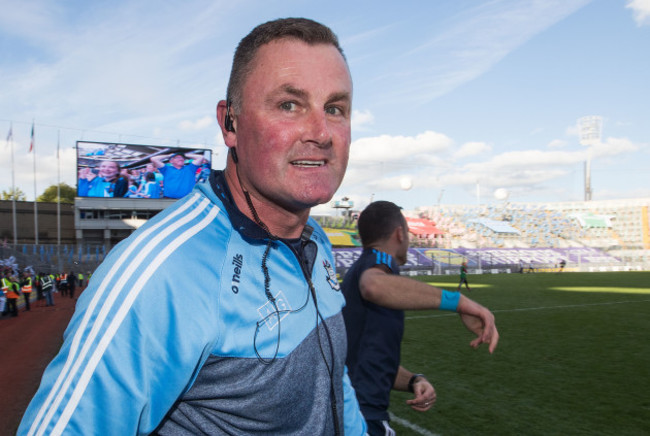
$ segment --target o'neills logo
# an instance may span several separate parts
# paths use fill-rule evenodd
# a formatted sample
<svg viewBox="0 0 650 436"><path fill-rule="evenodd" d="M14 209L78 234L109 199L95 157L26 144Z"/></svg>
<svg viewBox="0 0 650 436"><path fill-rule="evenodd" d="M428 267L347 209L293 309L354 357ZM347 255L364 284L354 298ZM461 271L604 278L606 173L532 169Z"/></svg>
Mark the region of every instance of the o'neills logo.
<svg viewBox="0 0 650 436"><path fill-rule="evenodd" d="M231 285L232 292L236 294L239 292L239 285L241 280L241 276L243 267L243 254L238 254L233 257L232 264L234 267Z"/></svg>

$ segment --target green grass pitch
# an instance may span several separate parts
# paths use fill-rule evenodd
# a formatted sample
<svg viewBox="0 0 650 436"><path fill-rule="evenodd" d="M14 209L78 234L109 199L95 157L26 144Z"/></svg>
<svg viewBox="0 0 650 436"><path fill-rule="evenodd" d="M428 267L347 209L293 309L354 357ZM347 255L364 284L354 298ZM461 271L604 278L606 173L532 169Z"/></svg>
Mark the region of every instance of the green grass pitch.
<svg viewBox="0 0 650 436"><path fill-rule="evenodd" d="M472 291L463 293L494 311L501 338L497 350L490 356L485 345L475 351L468 345L472 337L455 314L437 311L410 311L406 313L405 335L402 345L402 364L412 371L425 373L436 388L438 399L434 408L424 413L415 412L404 403L410 394L393 391L391 398L392 427L401 435L650 435L650 272L590 273L469 275ZM448 289L456 289L456 277L419 277L420 280Z"/></svg>

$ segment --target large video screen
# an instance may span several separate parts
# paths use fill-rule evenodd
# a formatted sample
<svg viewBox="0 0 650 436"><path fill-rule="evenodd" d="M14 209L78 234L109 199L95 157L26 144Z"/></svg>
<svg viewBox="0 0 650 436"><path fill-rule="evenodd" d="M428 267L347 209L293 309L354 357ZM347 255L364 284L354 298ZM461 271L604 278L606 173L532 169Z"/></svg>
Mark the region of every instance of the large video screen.
<svg viewBox="0 0 650 436"><path fill-rule="evenodd" d="M77 196L82 197L129 198L146 199L168 198L175 199L183 197L190 192L196 183L208 178L211 168L211 150L116 143L77 141Z"/></svg>

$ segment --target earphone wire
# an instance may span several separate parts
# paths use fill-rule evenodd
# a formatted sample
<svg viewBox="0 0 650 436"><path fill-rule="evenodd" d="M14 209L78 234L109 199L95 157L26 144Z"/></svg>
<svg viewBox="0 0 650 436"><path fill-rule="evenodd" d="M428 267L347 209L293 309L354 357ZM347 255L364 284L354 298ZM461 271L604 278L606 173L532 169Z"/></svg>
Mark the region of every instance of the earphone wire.
<svg viewBox="0 0 650 436"><path fill-rule="evenodd" d="M311 280L306 274L304 274L308 285L309 291L305 300L301 307L295 310L286 310L280 311L275 300L270 291L270 276L266 262L270 253L271 247L274 241L280 240L280 238L272 234L270 230L260 218L252 202L251 196L242 183L239 172L239 167L237 164L235 168L238 181L246 200L247 204L255 222L266 232L269 238L262 260L261 268L264 275L264 284L266 297L273 306L274 312L268 315L261 320L257 322L256 329L253 340L253 344L256 355L260 362L267 365L272 363L276 360L279 350L281 338L281 314L297 312L305 308L309 300L310 293L311 294L316 312L316 334L321 355L323 359L330 381L330 387L331 405L335 435L340 435L340 429L334 385L334 353L332 340L328 329L319 309L315 289ZM274 354L271 359L266 359L261 356L257 348L257 337L261 324L266 322L272 316L277 316L277 322L278 332ZM327 338L330 352L330 363L328 363L321 339L319 324L322 324ZM318 323L320 319L323 323Z"/></svg>

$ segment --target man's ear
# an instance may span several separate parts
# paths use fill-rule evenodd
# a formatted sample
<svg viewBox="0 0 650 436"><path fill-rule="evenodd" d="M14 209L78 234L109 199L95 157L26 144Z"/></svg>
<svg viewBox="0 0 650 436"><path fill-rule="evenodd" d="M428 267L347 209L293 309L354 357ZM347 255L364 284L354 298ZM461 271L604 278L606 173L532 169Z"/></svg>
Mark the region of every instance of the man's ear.
<svg viewBox="0 0 650 436"><path fill-rule="evenodd" d="M226 117L230 116L232 120L232 125L234 126L235 121L232 113L228 114L228 106L226 100L221 100L217 105L216 111L216 115L217 121L221 129L225 144L229 147L237 146L235 128L228 129L226 125ZM232 112L232 109L229 111Z"/></svg>
<svg viewBox="0 0 650 436"><path fill-rule="evenodd" d="M397 226L394 231L398 242L401 243L402 243L407 236L406 233L406 231L403 226L399 225L401 226Z"/></svg>

